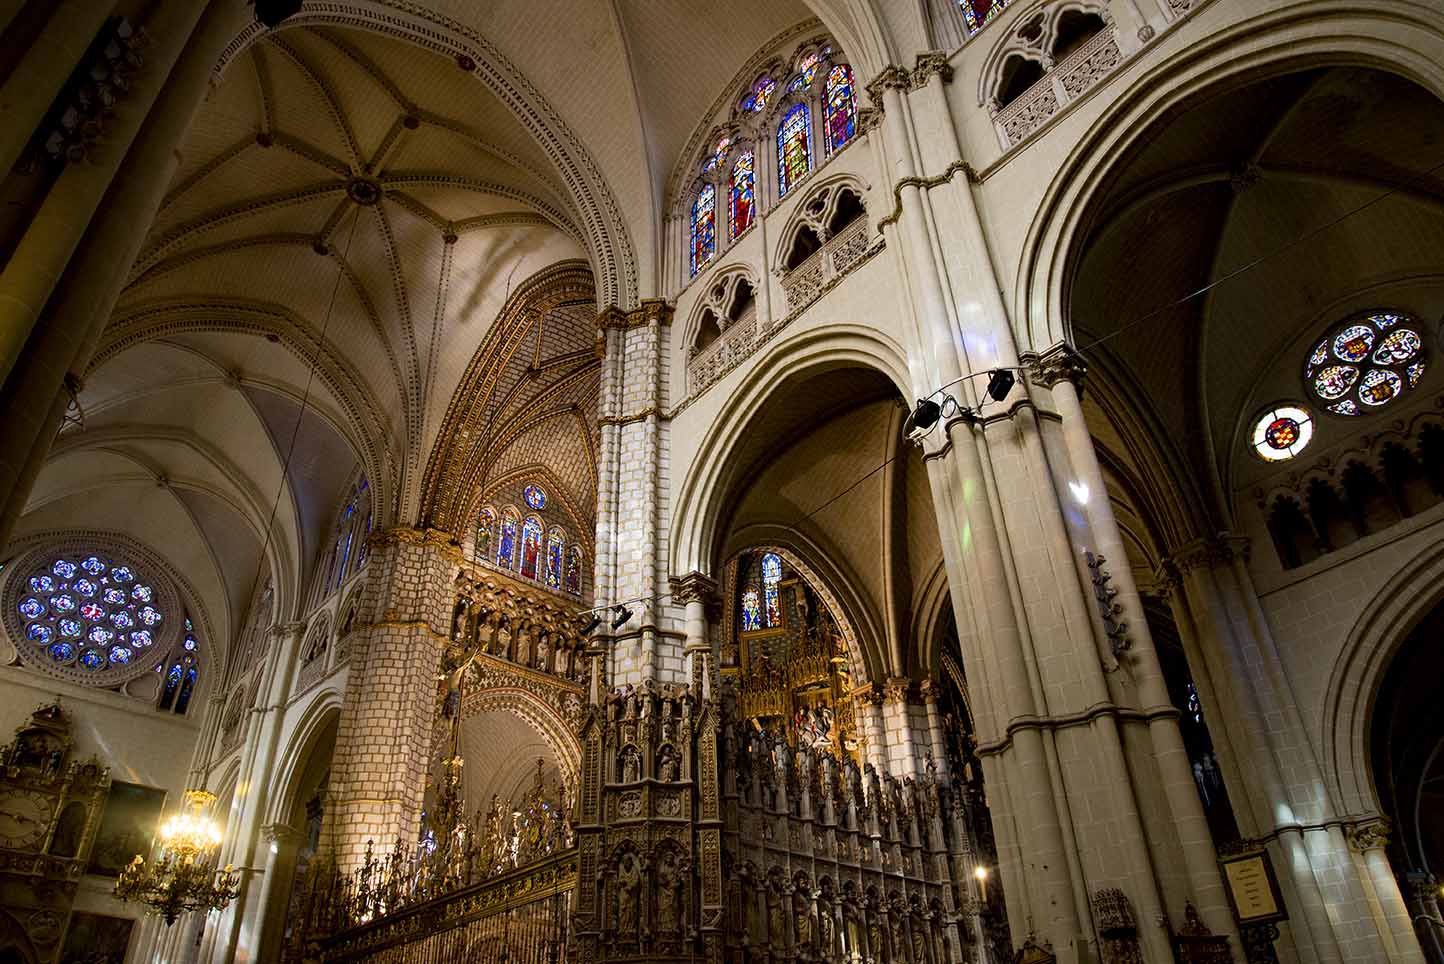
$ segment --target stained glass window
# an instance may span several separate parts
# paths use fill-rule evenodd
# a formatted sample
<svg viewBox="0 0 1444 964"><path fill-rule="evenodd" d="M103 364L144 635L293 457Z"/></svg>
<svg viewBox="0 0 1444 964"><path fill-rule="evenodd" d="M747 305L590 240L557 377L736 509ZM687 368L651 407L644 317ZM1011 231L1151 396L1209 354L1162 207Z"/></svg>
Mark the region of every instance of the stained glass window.
<svg viewBox="0 0 1444 964"><path fill-rule="evenodd" d="M1425 370L1425 345L1420 330L1412 317L1398 312L1381 312L1349 319L1315 345L1305 365L1305 379L1310 389L1329 412L1348 417L1359 416L1387 405L1420 383Z"/></svg>
<svg viewBox="0 0 1444 964"><path fill-rule="evenodd" d="M779 173L779 196L783 195L811 170L812 160L810 114L806 104L795 104L785 113L777 131L777 138Z"/></svg>
<svg viewBox="0 0 1444 964"><path fill-rule="evenodd" d="M524 577L534 579L538 578L538 564L542 549L542 525L535 517L528 517L522 526L520 574Z"/></svg>
<svg viewBox="0 0 1444 964"><path fill-rule="evenodd" d="M1010 0L959 0L967 32L969 36L975 33L1007 7Z"/></svg>
<svg viewBox="0 0 1444 964"><path fill-rule="evenodd" d="M579 547L573 546L568 550L566 558L566 565L564 585L567 592L574 594L581 594L581 576L582 556Z"/></svg>
<svg viewBox="0 0 1444 964"><path fill-rule="evenodd" d="M369 507L369 485L364 475L356 483L338 514L324 570L318 570L318 586L314 591L322 598L341 586L348 577L355 574L366 559L366 542L371 530L372 519Z"/></svg>
<svg viewBox="0 0 1444 964"><path fill-rule="evenodd" d="M755 179L754 168L754 154L750 151L745 151L738 158L731 171L729 198L729 220L731 237L735 238L752 226L755 211L754 198Z"/></svg>
<svg viewBox="0 0 1444 964"><path fill-rule="evenodd" d="M514 569L516 565L516 546L519 517L514 509L507 509L503 514L499 529L497 544L496 564L506 569Z"/></svg>
<svg viewBox="0 0 1444 964"><path fill-rule="evenodd" d="M825 91L826 99L825 118L829 154L845 145L854 136L856 125L856 108L851 71L847 66L837 65L828 74Z"/></svg>
<svg viewBox="0 0 1444 964"><path fill-rule="evenodd" d="M710 184L706 184L701 189L693 205L691 215L691 258L690 269L693 276L709 261L715 252L716 242L716 209L715 188Z"/></svg>
<svg viewBox="0 0 1444 964"><path fill-rule="evenodd" d="M716 143L712 152L703 166L703 172L714 170L724 157L732 142L732 138L730 134L723 134Z"/></svg>
<svg viewBox="0 0 1444 964"><path fill-rule="evenodd" d="M495 537L496 513L494 509L488 506L483 508L479 513L474 556L478 559L489 559L492 545Z"/></svg>
<svg viewBox="0 0 1444 964"><path fill-rule="evenodd" d="M812 51L803 56L797 64L797 75L789 85L789 92L808 88L812 83L821 62L821 56L819 51Z"/></svg>
<svg viewBox="0 0 1444 964"><path fill-rule="evenodd" d="M780 608L779 589L782 573L781 559L774 553L767 553L762 557L761 568L765 607L765 625L769 628L780 626L782 621Z"/></svg>
<svg viewBox="0 0 1444 964"><path fill-rule="evenodd" d="M157 633L168 618L152 580L131 566L99 553L56 558L41 563L28 577L20 581L13 611L20 619L11 626L40 654L58 667L82 669L99 681L149 655Z"/></svg>
<svg viewBox="0 0 1444 964"><path fill-rule="evenodd" d="M768 105L776 88L776 84L769 75L763 74L754 82L749 92L739 106L743 112L762 112Z"/></svg>
<svg viewBox="0 0 1444 964"><path fill-rule="evenodd" d="M1312 436L1313 428L1311 416L1306 410L1297 406L1279 405L1262 414L1255 425L1252 443L1258 455L1267 461L1282 461L1298 455L1308 444Z"/></svg>
<svg viewBox="0 0 1444 964"><path fill-rule="evenodd" d="M547 498L544 490L539 486L535 484L531 484L526 486L523 492L524 500L529 507L536 510L542 510L546 508L547 504Z"/></svg>
<svg viewBox="0 0 1444 964"><path fill-rule="evenodd" d="M763 628L759 592L755 589L749 589L742 594L742 631L749 631Z"/></svg>
<svg viewBox="0 0 1444 964"><path fill-rule="evenodd" d="M553 589L560 589L562 585L564 545L565 538L563 532L559 528L554 528L548 533L547 542L546 584Z"/></svg>

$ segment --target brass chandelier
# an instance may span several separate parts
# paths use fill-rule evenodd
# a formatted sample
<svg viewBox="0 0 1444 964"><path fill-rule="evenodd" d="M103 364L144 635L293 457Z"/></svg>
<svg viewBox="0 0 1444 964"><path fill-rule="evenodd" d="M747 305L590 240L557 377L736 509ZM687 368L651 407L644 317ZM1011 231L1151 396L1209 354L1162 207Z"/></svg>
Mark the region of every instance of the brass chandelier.
<svg viewBox="0 0 1444 964"><path fill-rule="evenodd" d="M219 871L215 869L215 861L222 838L219 826L203 812L216 798L215 794L202 790L185 790L184 811L170 818L160 829L161 853L154 863L147 865L144 857L138 854L119 876L113 893L121 900L143 902L151 912L160 914L169 926L183 914L195 910L220 910L238 895L240 878L229 864Z"/></svg>

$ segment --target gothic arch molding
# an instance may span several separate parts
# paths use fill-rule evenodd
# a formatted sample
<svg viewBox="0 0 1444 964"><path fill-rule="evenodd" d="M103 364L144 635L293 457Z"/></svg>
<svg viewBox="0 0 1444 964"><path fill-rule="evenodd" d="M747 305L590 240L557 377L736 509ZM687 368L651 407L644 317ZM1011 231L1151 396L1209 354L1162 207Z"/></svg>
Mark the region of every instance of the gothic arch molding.
<svg viewBox="0 0 1444 964"><path fill-rule="evenodd" d="M484 85L508 108L552 161L582 222L592 257L598 304L631 308L640 296L637 257L619 205L595 161L565 121L505 55L476 30L408 0L309 0L301 11L287 21L282 30L300 26L341 25L397 37L451 58L467 58ZM235 57L267 33L259 23L253 21L227 46L213 72L218 77Z"/></svg>
<svg viewBox="0 0 1444 964"><path fill-rule="evenodd" d="M671 531L671 572L719 572L720 536L716 528L732 491L745 468L734 463L746 427L768 403L783 395L790 385L832 370L858 367L881 373L906 397L913 381L904 349L881 331L861 325L824 325L783 339L763 355L722 406L692 457L676 496L676 510Z"/></svg>
<svg viewBox="0 0 1444 964"><path fill-rule="evenodd" d="M1187 53L1163 60L1155 68L1134 77L1073 148L1037 208L1024 241L1009 310L1020 351L1040 351L1072 337L1070 289L1092 202L1106 193L1111 173L1156 123L1212 91L1234 84L1321 66L1358 66L1400 75L1444 100L1444 18L1406 0L1384 0L1367 10L1336 0L1261 15L1217 32Z"/></svg>
<svg viewBox="0 0 1444 964"><path fill-rule="evenodd" d="M511 686L496 686L470 693L463 698L460 714L463 721L481 713L498 711L510 713L519 718L536 732L553 752L568 792L573 794L579 785L581 757L581 745L568 723L556 710L525 689Z"/></svg>
<svg viewBox="0 0 1444 964"><path fill-rule="evenodd" d="M293 730L277 769L277 775L271 786L269 798L266 802L267 823L286 823L293 806L299 783L321 736L329 726L340 718L343 694L332 682L314 691Z"/></svg>
<svg viewBox="0 0 1444 964"><path fill-rule="evenodd" d="M1436 540L1383 584L1350 630L1331 671L1323 705L1321 763L1341 811L1354 814L1371 814L1379 812L1369 742L1377 695L1393 659L1416 625L1444 600L1444 540Z"/></svg>

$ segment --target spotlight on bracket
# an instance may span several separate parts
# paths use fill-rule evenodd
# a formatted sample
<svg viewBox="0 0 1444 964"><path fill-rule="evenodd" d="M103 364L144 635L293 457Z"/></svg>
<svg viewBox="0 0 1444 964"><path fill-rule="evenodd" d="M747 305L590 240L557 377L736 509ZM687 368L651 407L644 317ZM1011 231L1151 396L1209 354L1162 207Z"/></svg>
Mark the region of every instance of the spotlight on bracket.
<svg viewBox="0 0 1444 964"><path fill-rule="evenodd" d="M1000 402L1005 399L1014 386L1016 379L1012 369L995 369L990 372L987 388L987 394L994 402Z"/></svg>
<svg viewBox="0 0 1444 964"><path fill-rule="evenodd" d="M614 607L615 615L611 623L611 628L614 630L618 629L628 621L633 615L633 611L622 605L618 605Z"/></svg>
<svg viewBox="0 0 1444 964"><path fill-rule="evenodd" d="M920 398L908 419L905 428L906 434L925 433L933 427L941 416L941 405L931 398Z"/></svg>
<svg viewBox="0 0 1444 964"><path fill-rule="evenodd" d="M593 613L582 631L583 636L589 635L601 624L601 615L598 613Z"/></svg>
<svg viewBox="0 0 1444 964"><path fill-rule="evenodd" d="M301 11L303 0L254 0L255 14L257 20L268 29L274 29L287 19Z"/></svg>

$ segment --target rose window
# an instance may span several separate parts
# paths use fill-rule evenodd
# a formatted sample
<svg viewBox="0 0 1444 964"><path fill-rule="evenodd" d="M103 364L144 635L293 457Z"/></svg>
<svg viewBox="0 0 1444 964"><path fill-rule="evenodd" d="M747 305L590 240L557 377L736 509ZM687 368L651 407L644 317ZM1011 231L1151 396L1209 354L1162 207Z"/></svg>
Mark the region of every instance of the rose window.
<svg viewBox="0 0 1444 964"><path fill-rule="evenodd" d="M62 671L62 675L113 682L116 676L129 677L158 658L157 643L167 622L169 607L153 580L130 564L102 553L55 554L34 556L15 573L11 585L12 609L8 624L30 663Z"/></svg>
<svg viewBox="0 0 1444 964"><path fill-rule="evenodd" d="M1305 376L1310 390L1329 412L1345 416L1357 416L1381 409L1415 387L1422 378L1425 368L1425 352L1417 321L1406 314L1382 312L1350 320L1331 332L1316 345L1307 362Z"/></svg>

